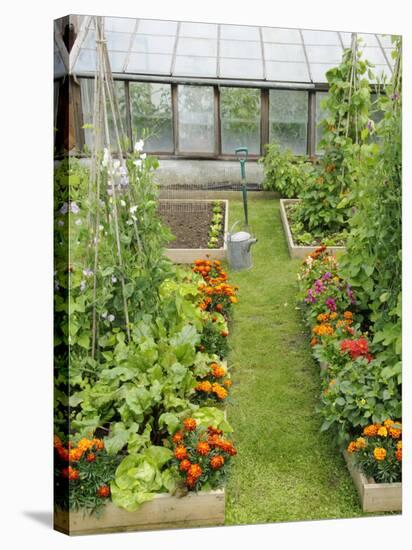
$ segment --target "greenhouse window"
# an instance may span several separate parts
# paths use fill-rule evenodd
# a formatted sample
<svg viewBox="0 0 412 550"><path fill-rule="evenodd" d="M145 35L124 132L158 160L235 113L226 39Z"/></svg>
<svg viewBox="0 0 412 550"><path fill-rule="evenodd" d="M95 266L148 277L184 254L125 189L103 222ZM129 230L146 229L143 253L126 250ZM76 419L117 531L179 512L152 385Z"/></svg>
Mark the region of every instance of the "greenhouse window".
<svg viewBox="0 0 412 550"><path fill-rule="evenodd" d="M171 88L170 84L130 82L129 87L131 118L133 140L143 139L145 143L145 151L150 152L173 152L174 148L173 141L172 109Z"/></svg>
<svg viewBox="0 0 412 550"><path fill-rule="evenodd" d="M322 150L320 150L318 144L322 140L323 136L323 130L320 124L327 116L327 110L323 108L321 102L328 96L327 92L316 92L316 114L315 118L316 124L316 154L322 154Z"/></svg>
<svg viewBox="0 0 412 550"><path fill-rule="evenodd" d="M275 90L271 89L269 95L269 140L279 142L282 148L289 149L296 154L306 154L307 150L308 118L308 93L304 91Z"/></svg>
<svg viewBox="0 0 412 550"><path fill-rule="evenodd" d="M212 86L204 86L178 85L178 151L184 153L208 153L213 154L215 149L214 99L214 91Z"/></svg>
<svg viewBox="0 0 412 550"><path fill-rule="evenodd" d="M235 154L235 149L242 146L247 146L250 154L260 155L260 130L261 108L261 95L259 89L247 88L239 88L221 87L220 92L221 141L223 154Z"/></svg>

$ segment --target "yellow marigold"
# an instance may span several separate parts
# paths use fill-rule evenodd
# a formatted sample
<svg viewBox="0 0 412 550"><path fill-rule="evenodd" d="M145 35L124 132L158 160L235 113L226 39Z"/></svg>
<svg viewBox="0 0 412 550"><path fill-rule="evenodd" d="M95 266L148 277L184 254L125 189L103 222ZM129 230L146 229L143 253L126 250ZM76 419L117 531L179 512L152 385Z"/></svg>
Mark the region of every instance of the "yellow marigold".
<svg viewBox="0 0 412 550"><path fill-rule="evenodd" d="M366 440L362 437L358 437L355 443L356 447L358 450L362 449L366 447Z"/></svg>
<svg viewBox="0 0 412 550"><path fill-rule="evenodd" d="M402 441L398 441L396 444L396 448L399 450L400 449L402 449Z"/></svg>
<svg viewBox="0 0 412 550"><path fill-rule="evenodd" d="M358 449L355 441L351 441L348 446L347 448L347 452L349 453L353 453L357 451Z"/></svg>
<svg viewBox="0 0 412 550"><path fill-rule="evenodd" d="M237 303L238 301L237 297L233 296L231 296L230 299L231 303Z"/></svg>
<svg viewBox="0 0 412 550"><path fill-rule="evenodd" d="M89 449L93 446L93 441L86 438L82 438L78 443L77 447L83 452L87 451Z"/></svg>
<svg viewBox="0 0 412 550"><path fill-rule="evenodd" d="M370 425L365 427L362 434L368 437L372 437L376 436L378 431L378 427L374 424L372 424Z"/></svg>
<svg viewBox="0 0 412 550"><path fill-rule="evenodd" d="M330 315L330 319L333 320L337 318L337 314L336 312L332 312Z"/></svg>
<svg viewBox="0 0 412 550"><path fill-rule="evenodd" d="M75 462L81 459L83 452L80 448L74 448L69 451L69 461L71 462Z"/></svg>
<svg viewBox="0 0 412 550"><path fill-rule="evenodd" d="M383 425L388 428L392 426L392 425L396 423L393 420L389 419L388 419L383 422Z"/></svg>
<svg viewBox="0 0 412 550"><path fill-rule="evenodd" d="M387 437L388 435L388 429L384 426L382 426L378 429L377 434L377 435L383 437Z"/></svg>
<svg viewBox="0 0 412 550"><path fill-rule="evenodd" d="M375 460L379 461L383 461L386 457L387 452L385 451L387 450L381 447L376 447L373 452Z"/></svg>

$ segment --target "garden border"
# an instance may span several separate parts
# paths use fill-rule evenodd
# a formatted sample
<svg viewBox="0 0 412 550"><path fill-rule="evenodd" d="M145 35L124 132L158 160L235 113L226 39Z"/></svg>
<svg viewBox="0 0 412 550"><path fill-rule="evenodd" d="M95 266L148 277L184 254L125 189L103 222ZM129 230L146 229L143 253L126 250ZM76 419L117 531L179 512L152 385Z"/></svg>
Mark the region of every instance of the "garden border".
<svg viewBox="0 0 412 550"><path fill-rule="evenodd" d="M111 502L106 505L100 517L94 515L86 516L81 511L77 512L64 511L59 509L54 511L54 529L68 535L82 535L119 532L171 529L193 527L216 526L223 525L225 520L225 489L195 493L190 492L184 496L178 497L167 494L158 494L150 501L144 503L134 512L129 512L116 506Z"/></svg>
<svg viewBox="0 0 412 550"><path fill-rule="evenodd" d="M225 204L225 217L223 231L224 242L222 248L199 248L195 249L183 248L178 249L166 248L164 254L168 258L174 263L179 264L189 264L198 259L225 260L227 255L227 249L226 236L228 232L229 206L229 201L226 199L216 199ZM178 202L213 202L209 199L178 199ZM169 203L172 200L167 199Z"/></svg>
<svg viewBox="0 0 412 550"><path fill-rule="evenodd" d="M304 259L308 255L316 250L319 246L305 246L297 245L294 243L287 216L285 206L288 204L297 204L302 199L280 199L280 213L281 219L287 242L289 253L291 259ZM347 251L345 246L332 246L327 248L328 251L334 254Z"/></svg>
<svg viewBox="0 0 412 550"><path fill-rule="evenodd" d="M343 452L347 467L358 492L362 507L363 512L389 512L402 511L402 483L398 482L390 483L376 483L373 479L366 476L356 465L354 460L347 451Z"/></svg>

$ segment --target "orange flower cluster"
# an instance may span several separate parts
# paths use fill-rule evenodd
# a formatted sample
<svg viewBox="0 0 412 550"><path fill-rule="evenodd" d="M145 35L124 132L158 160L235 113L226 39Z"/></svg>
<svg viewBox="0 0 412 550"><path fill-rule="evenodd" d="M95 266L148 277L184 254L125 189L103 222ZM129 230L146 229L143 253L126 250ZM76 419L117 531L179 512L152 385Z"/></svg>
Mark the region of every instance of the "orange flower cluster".
<svg viewBox="0 0 412 550"><path fill-rule="evenodd" d="M87 462L93 462L97 459L95 453L104 449L104 444L103 440L96 438L89 439L85 438L80 439L75 448L69 441L67 448L63 445L61 440L58 436L54 436L54 448L58 456L61 460L70 464L79 462L84 455ZM77 480L79 476L78 470L77 470L70 465L61 470L61 475L70 480Z"/></svg>
<svg viewBox="0 0 412 550"><path fill-rule="evenodd" d="M228 389L232 383L230 379L227 379L223 381L221 379L225 377L227 373L226 369L215 362L210 365L211 372L209 376L211 380L207 378L198 382L199 383L195 386L195 390L200 393L207 394L213 394L220 400L224 400L228 395ZM215 379L220 379L220 382L215 381Z"/></svg>
<svg viewBox="0 0 412 550"><path fill-rule="evenodd" d="M339 319L337 312L321 313L317 317L318 324L313 327L312 331L315 335L320 337L325 336L333 336L338 328L342 328L346 332L350 334L354 334L354 330L350 326L353 322L353 314L349 311L345 311L343 314L343 319ZM312 346L320 342L315 337L311 342Z"/></svg>
<svg viewBox="0 0 412 550"><path fill-rule="evenodd" d="M223 312L231 303L237 303L236 291L239 288L226 283L228 276L223 269L219 260L212 261L210 260L196 260L192 268L194 272L200 274L203 278L205 282L200 284L198 288L203 295L202 299L199 305L200 309L204 311L212 311Z"/></svg>
<svg viewBox="0 0 412 550"><path fill-rule="evenodd" d="M178 462L179 471L183 474L185 485L190 489L194 489L200 478L204 475L204 481L207 481L211 471L215 471L221 469L228 458L237 454L237 451L231 442L223 438L223 431L210 425L206 431L195 432L186 428L175 433L172 439L175 446L174 451L174 455Z"/></svg>
<svg viewBox="0 0 412 550"><path fill-rule="evenodd" d="M363 431L363 435L370 437L374 437L379 436L385 438L389 436L393 439L400 439L402 432L402 427L401 423L388 419L382 424L377 423L366 426Z"/></svg>

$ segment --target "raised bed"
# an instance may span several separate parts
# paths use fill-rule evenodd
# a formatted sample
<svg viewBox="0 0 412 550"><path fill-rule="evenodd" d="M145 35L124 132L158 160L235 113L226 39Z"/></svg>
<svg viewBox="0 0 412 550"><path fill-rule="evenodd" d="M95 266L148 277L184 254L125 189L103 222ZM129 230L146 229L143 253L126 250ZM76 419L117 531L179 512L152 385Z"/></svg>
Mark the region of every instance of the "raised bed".
<svg viewBox="0 0 412 550"><path fill-rule="evenodd" d="M302 259L317 249L317 246L306 246L296 245L293 240L292 234L290 228L285 207L289 204L295 204L301 201L299 199L280 199L280 212L282 223L286 238L290 257L293 259ZM327 250L334 254L341 253L346 251L346 247L342 246L333 246L331 247L327 247Z"/></svg>
<svg viewBox="0 0 412 550"><path fill-rule="evenodd" d="M186 217L187 225L188 238L191 232L195 232L196 224L201 225L204 233L203 238L201 238L202 244L193 246L188 239L185 245L177 246L175 242L165 249L165 256L175 263L183 264L192 263L197 259L224 260L227 254L227 246L225 240L225 236L228 231L228 220L229 204L228 200L221 200L224 208L224 218L222 234L219 240L220 244L220 248L208 248L207 243L210 224L205 223L200 219L204 214L206 204L212 204L212 201L199 199L175 200L159 201L159 208L160 214L166 222L168 218L171 224L175 223L173 218L177 218L180 212L183 224ZM178 228L180 232L185 230L184 225ZM174 209L177 215L172 214Z"/></svg>
<svg viewBox="0 0 412 550"><path fill-rule="evenodd" d="M379 512L402 511L402 483L376 483L373 478L367 477L363 472L358 469L352 456L344 450L344 456L347 466L358 492L363 512Z"/></svg>
<svg viewBox="0 0 412 550"><path fill-rule="evenodd" d="M143 503L137 511L129 512L110 503L106 505L100 517L85 515L81 512L70 512L59 510L55 511L54 518L54 529L68 535L83 535L116 532L152 530L223 525L225 517L225 490L218 490L204 492L190 493L182 497L178 497L167 494L156 495L153 500Z"/></svg>

